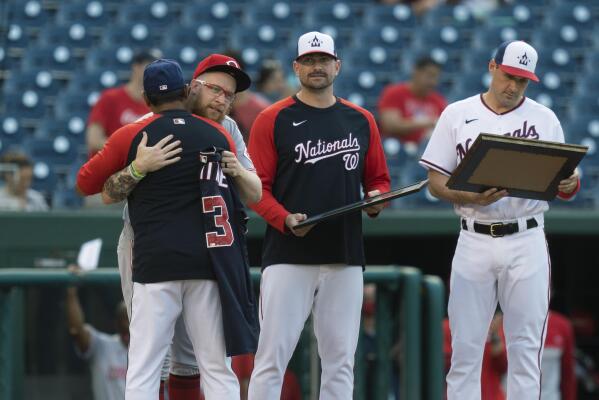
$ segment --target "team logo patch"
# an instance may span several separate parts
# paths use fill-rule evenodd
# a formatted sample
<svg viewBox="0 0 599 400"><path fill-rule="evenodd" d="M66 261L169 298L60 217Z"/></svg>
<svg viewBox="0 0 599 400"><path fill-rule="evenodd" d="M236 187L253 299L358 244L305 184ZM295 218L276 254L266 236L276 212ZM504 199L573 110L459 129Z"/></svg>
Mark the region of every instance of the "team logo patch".
<svg viewBox="0 0 599 400"><path fill-rule="evenodd" d="M184 119L180 118L174 118L173 121L174 124L177 125L185 125L186 123Z"/></svg>
<svg viewBox="0 0 599 400"><path fill-rule="evenodd" d="M159 88L160 91L163 91L168 89L168 85L160 85Z"/></svg>
<svg viewBox="0 0 599 400"><path fill-rule="evenodd" d="M315 35L313 39L310 42L310 46L313 47L321 47L321 46L323 42Z"/></svg>
<svg viewBox="0 0 599 400"><path fill-rule="evenodd" d="M293 160L299 164L315 164L320 161L329 158L339 156L342 158L346 170L352 170L357 168L359 163L359 157L360 145L358 139L350 132L348 137L328 142L320 139L315 142L309 140L304 143L298 143L295 147L296 158Z"/></svg>
<svg viewBox="0 0 599 400"><path fill-rule="evenodd" d="M519 60L519 64L526 66L529 64L530 60L525 52L522 56L517 57Z"/></svg>

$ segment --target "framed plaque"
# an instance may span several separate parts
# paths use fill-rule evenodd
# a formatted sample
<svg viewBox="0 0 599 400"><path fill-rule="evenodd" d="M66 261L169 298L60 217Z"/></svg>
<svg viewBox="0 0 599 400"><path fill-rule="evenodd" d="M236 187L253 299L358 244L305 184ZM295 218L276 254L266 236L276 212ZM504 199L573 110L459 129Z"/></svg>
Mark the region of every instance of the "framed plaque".
<svg viewBox="0 0 599 400"><path fill-rule="evenodd" d="M475 141L447 182L447 187L451 189L480 193L490 188L507 189L510 196L515 197L552 201L558 193L558 186L560 181L570 176L587 152L588 147L577 145L527 139L481 133Z"/></svg>
<svg viewBox="0 0 599 400"><path fill-rule="evenodd" d="M385 202L411 194L420 191L423 187L427 185L428 181L427 179L408 186L407 186L371 197L363 199L363 200L328 211L323 213L312 216L308 216L306 220L300 222L293 228L295 229L315 224L319 222L344 215L353 212L358 211L364 208Z"/></svg>

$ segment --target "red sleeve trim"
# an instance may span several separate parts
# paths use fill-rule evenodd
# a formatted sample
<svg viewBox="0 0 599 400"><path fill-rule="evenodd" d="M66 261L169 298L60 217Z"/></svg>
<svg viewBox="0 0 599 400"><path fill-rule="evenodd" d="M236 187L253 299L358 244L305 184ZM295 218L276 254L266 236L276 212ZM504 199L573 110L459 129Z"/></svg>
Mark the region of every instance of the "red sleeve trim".
<svg viewBox="0 0 599 400"><path fill-rule="evenodd" d="M558 192L557 197L561 199L562 200L569 200L573 198L579 191L581 186L581 183L580 178L578 178L577 185L575 189L575 190L570 193L568 193Z"/></svg>
<svg viewBox="0 0 599 400"><path fill-rule="evenodd" d="M109 177L115 173L123 169L127 164L128 154L134 137L142 131L144 127L154 120L160 117L160 115L155 115L142 121L126 125L113 133L108 139L104 147L82 166L77 175L77 188L79 192L85 195L92 195L101 192L104 184Z"/></svg>
<svg viewBox="0 0 599 400"><path fill-rule="evenodd" d="M281 232L286 233L285 219L290 213L274 197L272 193L272 186L276 175L278 159L278 155L274 140L274 125L279 112L295 102L291 97L289 97L272 105L261 112L254 122L251 129L248 150L253 161L256 171L262 182L262 197L260 201L249 206L269 224Z"/></svg>

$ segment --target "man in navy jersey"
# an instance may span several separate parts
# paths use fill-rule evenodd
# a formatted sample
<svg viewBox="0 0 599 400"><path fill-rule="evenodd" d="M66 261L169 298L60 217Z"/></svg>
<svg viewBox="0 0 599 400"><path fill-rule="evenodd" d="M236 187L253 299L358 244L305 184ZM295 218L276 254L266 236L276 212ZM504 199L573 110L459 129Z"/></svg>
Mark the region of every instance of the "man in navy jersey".
<svg viewBox="0 0 599 400"><path fill-rule="evenodd" d="M361 215L356 213L294 231L294 226L307 217L360 200L362 185L368 197L390 190L390 180L377 126L371 113L333 94L333 83L340 70L341 61L337 57L331 36L317 32L308 32L298 39L298 55L292 66L302 85L298 93L265 109L254 122L250 136L249 151L262 182L262 200L251 207L268 222L262 257L263 273L261 287L260 314L261 332L249 389L249 400L279 400L285 370L296 345L308 315L312 312L322 369L320 400L352 399L354 356L358 339L362 303L364 258ZM365 211L371 216L376 216L384 206L373 206Z"/></svg>
<svg viewBox="0 0 599 400"><path fill-rule="evenodd" d="M128 197L129 213L135 237L133 252L133 294L130 326L131 338L127 376L126 400L157 399L160 367L172 339L175 321L182 314L204 379L203 388L207 399L239 399L239 384L225 356L253 352L256 346L257 326L244 241L244 225L238 216L242 207L233 181L227 179L220 165L220 154L215 148L236 152L232 139L221 126L209 120L195 116L183 109L188 92L179 65L169 60L158 60L147 67L144 74L144 97L154 114L118 130L108 141L104 149L82 167L78 177L78 186L84 194L99 191L108 177L119 170L123 178L140 181ZM148 175L134 161L138 144L167 142L172 138L181 143L180 160Z"/></svg>

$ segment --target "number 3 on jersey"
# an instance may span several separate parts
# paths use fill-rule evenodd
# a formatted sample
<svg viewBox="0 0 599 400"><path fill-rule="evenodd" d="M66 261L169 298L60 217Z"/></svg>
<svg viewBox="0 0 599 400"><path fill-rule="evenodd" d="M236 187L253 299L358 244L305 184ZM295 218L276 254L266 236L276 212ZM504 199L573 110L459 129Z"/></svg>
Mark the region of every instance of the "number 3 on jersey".
<svg viewBox="0 0 599 400"><path fill-rule="evenodd" d="M214 213L214 224L216 229L210 232L206 232L206 242L208 248L217 247L224 247L231 246L234 241L234 237L232 228L229 222L229 216L226 203L220 194L219 196L208 196L202 198L203 213ZM218 233L222 230L223 233Z"/></svg>

